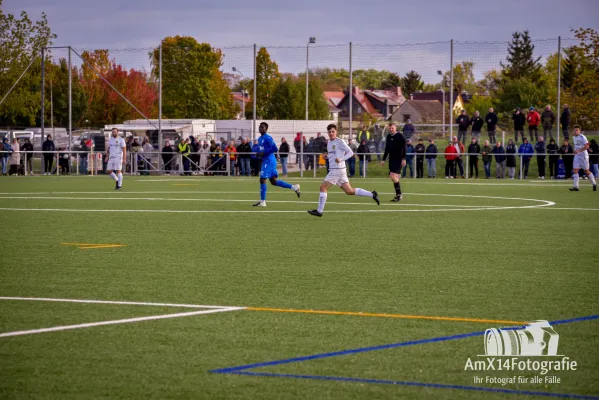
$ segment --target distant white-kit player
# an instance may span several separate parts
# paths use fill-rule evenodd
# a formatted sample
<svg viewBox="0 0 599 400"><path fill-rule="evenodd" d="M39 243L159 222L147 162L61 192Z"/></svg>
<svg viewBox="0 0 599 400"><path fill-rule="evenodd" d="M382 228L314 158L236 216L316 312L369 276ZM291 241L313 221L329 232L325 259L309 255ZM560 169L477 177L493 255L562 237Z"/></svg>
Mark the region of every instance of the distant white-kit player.
<svg viewBox="0 0 599 400"><path fill-rule="evenodd" d="M575 124L573 137L574 145L573 179L573 187L568 190L573 191L579 191L579 170L582 169L590 180L593 186L593 191L597 191L597 184L594 176L590 170L588 148L589 150L589 143L585 135L581 134L581 127Z"/></svg>
<svg viewBox="0 0 599 400"><path fill-rule="evenodd" d="M123 162L126 158L126 144L123 138L119 137L118 128L113 128L108 142L107 155L107 171L112 179L116 181L115 190L121 190L123 178L122 171Z"/></svg>

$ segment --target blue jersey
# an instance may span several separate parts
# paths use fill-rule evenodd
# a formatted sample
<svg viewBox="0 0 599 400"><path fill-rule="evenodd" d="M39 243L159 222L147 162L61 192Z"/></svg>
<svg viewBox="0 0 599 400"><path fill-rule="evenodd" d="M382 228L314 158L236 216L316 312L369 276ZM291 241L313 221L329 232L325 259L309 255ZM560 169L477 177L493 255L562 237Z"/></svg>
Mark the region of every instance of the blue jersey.
<svg viewBox="0 0 599 400"><path fill-rule="evenodd" d="M277 171L277 163L276 159L275 154L278 150L276 145L272 137L267 134L259 136L258 140L259 152L263 153L260 177L267 179L278 176Z"/></svg>

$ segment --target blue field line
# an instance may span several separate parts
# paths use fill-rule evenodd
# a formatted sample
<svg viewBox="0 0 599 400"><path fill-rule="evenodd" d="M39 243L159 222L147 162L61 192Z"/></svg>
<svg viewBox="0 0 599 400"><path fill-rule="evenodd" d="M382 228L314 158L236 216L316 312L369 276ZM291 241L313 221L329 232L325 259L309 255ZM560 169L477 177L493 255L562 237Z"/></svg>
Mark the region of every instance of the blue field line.
<svg viewBox="0 0 599 400"><path fill-rule="evenodd" d="M484 392L489 392L506 394L527 395L561 398L595 400L599 400L599 397L582 395L520 390L496 388L489 388L472 386L429 383L420 382L400 381L343 377L312 375L304 375L286 374L239 371L230 374L268 377L287 378L333 381L367 383L380 384L399 385L430 388L464 390Z"/></svg>

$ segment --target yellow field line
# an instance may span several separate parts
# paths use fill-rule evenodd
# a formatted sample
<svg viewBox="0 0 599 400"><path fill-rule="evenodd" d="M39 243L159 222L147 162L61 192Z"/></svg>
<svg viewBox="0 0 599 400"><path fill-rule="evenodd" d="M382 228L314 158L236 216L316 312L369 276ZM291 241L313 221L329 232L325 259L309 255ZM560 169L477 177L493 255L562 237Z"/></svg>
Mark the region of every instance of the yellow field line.
<svg viewBox="0 0 599 400"><path fill-rule="evenodd" d="M287 309L274 308L254 307L247 307L246 310L255 311L283 312L288 313L300 313L313 314L336 315L355 316L370 317L396 318L405 319L414 319L435 320L461 322L469 322L499 324L511 324L522 325L527 323L520 321L499 320L491 319L471 318L453 317L431 316L414 315L394 314L377 313L355 312L334 311L318 310L309 310Z"/></svg>
<svg viewBox="0 0 599 400"><path fill-rule="evenodd" d="M77 248L82 249L93 249L112 248L123 247L126 245L94 245L90 246L80 246Z"/></svg>

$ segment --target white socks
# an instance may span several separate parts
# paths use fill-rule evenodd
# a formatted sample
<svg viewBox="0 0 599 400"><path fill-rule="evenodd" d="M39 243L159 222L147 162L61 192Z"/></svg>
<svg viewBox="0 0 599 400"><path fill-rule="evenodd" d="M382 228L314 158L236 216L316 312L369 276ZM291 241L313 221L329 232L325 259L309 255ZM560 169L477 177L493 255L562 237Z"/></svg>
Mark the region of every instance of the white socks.
<svg viewBox="0 0 599 400"><path fill-rule="evenodd" d="M322 213L324 209L326 203L327 197L327 193L325 192L320 192L318 206L317 212Z"/></svg>
<svg viewBox="0 0 599 400"><path fill-rule="evenodd" d="M590 173L588 176L589 179L593 185L596 185L596 180L593 174L594 173Z"/></svg>
<svg viewBox="0 0 599 400"><path fill-rule="evenodd" d="M110 176L114 181L118 181L117 175L113 172L111 172Z"/></svg>
<svg viewBox="0 0 599 400"><path fill-rule="evenodd" d="M372 198L373 197L373 193L360 188L356 188L355 191L355 195L357 196L368 197Z"/></svg>
<svg viewBox="0 0 599 400"><path fill-rule="evenodd" d="M117 178L118 176L118 185L121 186L122 186L123 176L122 172L119 172Z"/></svg>
<svg viewBox="0 0 599 400"><path fill-rule="evenodd" d="M573 176L573 187L575 188L579 188L579 175L578 173L574 173Z"/></svg>

